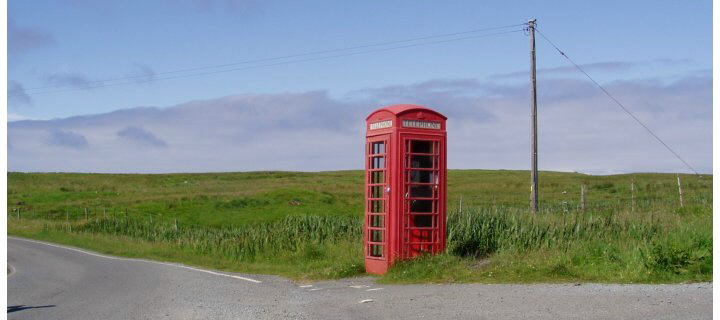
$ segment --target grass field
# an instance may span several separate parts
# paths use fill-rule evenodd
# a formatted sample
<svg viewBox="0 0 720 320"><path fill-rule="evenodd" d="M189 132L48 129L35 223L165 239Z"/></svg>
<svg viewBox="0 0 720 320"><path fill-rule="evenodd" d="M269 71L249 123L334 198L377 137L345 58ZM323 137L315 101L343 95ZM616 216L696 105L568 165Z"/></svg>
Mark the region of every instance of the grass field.
<svg viewBox="0 0 720 320"><path fill-rule="evenodd" d="M74 245L112 254L180 262L231 271L278 274L298 279L318 279L348 277L363 274L361 236L363 201L363 171L342 171L317 173L273 172L142 175L8 173L8 234ZM533 216L527 213L529 176L527 171L450 170L448 174L448 249L445 254L401 263L379 280L385 282L603 282L636 283L707 281L712 280L712 175L681 175L684 206L680 208L676 174L638 174L603 176L550 172L540 172L540 214ZM580 185L588 186L586 212L580 210ZM463 205L462 213L458 207L461 198Z"/></svg>

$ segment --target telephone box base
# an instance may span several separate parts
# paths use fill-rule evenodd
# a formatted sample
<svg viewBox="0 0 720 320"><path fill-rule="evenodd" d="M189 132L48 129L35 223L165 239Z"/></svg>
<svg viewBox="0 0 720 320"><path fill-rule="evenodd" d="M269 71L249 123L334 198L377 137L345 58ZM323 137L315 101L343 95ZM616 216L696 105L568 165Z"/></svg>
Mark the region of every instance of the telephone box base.
<svg viewBox="0 0 720 320"><path fill-rule="evenodd" d="M387 261L379 260L371 260L367 259L365 265L366 269L366 273L371 274L382 275L386 273L388 269L388 265Z"/></svg>

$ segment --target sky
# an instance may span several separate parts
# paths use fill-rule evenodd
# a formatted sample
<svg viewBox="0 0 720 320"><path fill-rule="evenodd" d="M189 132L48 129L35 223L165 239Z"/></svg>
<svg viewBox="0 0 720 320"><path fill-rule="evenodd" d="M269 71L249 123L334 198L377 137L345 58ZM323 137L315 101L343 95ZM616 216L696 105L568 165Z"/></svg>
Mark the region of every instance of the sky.
<svg viewBox="0 0 720 320"><path fill-rule="evenodd" d="M492 1L284 1L216 0L100 1L83 0L27 1L9 0L8 5L8 171L141 173L282 170L313 171L363 168L364 117L381 106L402 103L423 104L448 116L448 167L455 169L530 169L529 39L521 24L536 18L538 29L586 71L700 173L712 173L712 1ZM539 34L537 41L539 147L539 170L570 171L597 174L637 172L689 172L688 168L569 63Z"/></svg>

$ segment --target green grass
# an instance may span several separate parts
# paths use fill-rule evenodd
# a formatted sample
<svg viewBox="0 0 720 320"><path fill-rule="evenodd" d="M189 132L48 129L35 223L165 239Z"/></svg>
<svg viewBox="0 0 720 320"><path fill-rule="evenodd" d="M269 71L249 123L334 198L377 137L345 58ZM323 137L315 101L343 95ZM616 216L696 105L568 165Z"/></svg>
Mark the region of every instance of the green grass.
<svg viewBox="0 0 720 320"><path fill-rule="evenodd" d="M363 171L313 173L273 172L198 174L137 175L8 173L8 210L11 216L7 230L10 234L78 246L116 255L172 261L231 271L278 274L296 279L324 279L363 275L362 245ZM450 170L448 180L448 249L445 254L398 263L381 281L391 283L446 282L585 282L660 283L712 280L712 176L682 176L685 207L678 204L676 175L667 174L641 174L606 176L591 176L572 173L540 172L540 215L528 215L528 171ZM586 212L579 210L579 185L588 186ZM635 183L634 206L630 192L631 180ZM462 213L458 207L460 198L464 203Z"/></svg>
<svg viewBox="0 0 720 320"><path fill-rule="evenodd" d="M383 281L404 283L427 282L480 282L497 283L520 282L596 282L651 283L708 281L712 279L712 229L707 223L711 218L711 211L706 211L703 217L688 218L677 214L640 216L626 213L550 215L530 217L524 212L492 209L451 214L448 223L448 249L446 254L403 263L392 269Z"/></svg>
<svg viewBox="0 0 720 320"><path fill-rule="evenodd" d="M319 237L312 239L282 235L277 238L267 237L279 234L277 230L246 228L220 230L213 228L179 228L175 231L173 227L145 221L141 222L134 221L120 231L107 228L123 221L108 221L104 220L88 223L60 223L41 220L23 219L9 225L9 233L13 235L64 244L89 249L108 254L133 258L142 258L181 263L220 270L251 273L277 274L299 280L333 279L358 275L364 271L362 255L362 247L357 245L360 238L349 240L353 236L340 238L343 232L327 237L322 241ZM239 246L231 244L243 233L256 235L248 242ZM262 250L256 250L271 244L278 246ZM288 239L295 239L290 243L280 243ZM314 222L320 217L309 217Z"/></svg>

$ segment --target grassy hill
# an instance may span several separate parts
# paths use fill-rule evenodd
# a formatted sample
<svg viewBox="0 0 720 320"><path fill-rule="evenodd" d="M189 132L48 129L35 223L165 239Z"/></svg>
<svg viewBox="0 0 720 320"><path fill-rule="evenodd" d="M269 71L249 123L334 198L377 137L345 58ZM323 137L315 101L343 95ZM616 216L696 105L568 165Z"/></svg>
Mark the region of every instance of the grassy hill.
<svg viewBox="0 0 720 320"><path fill-rule="evenodd" d="M8 233L70 244L115 254L175 261L235 271L269 273L309 279L342 277L362 274L361 218L363 213L363 171L339 171L318 173L272 172L143 175L125 174L8 173ZM712 276L712 175L681 175L684 205L680 208L676 174L639 174L592 176L574 173L540 172L540 214L534 218L527 213L529 198L529 175L528 171L484 170L449 170L448 177L449 240L447 254L399 264L381 281L400 282L457 281L504 282L550 281L665 282L710 280ZM587 209L580 210L580 185L587 187ZM458 208L462 198L463 212Z"/></svg>

